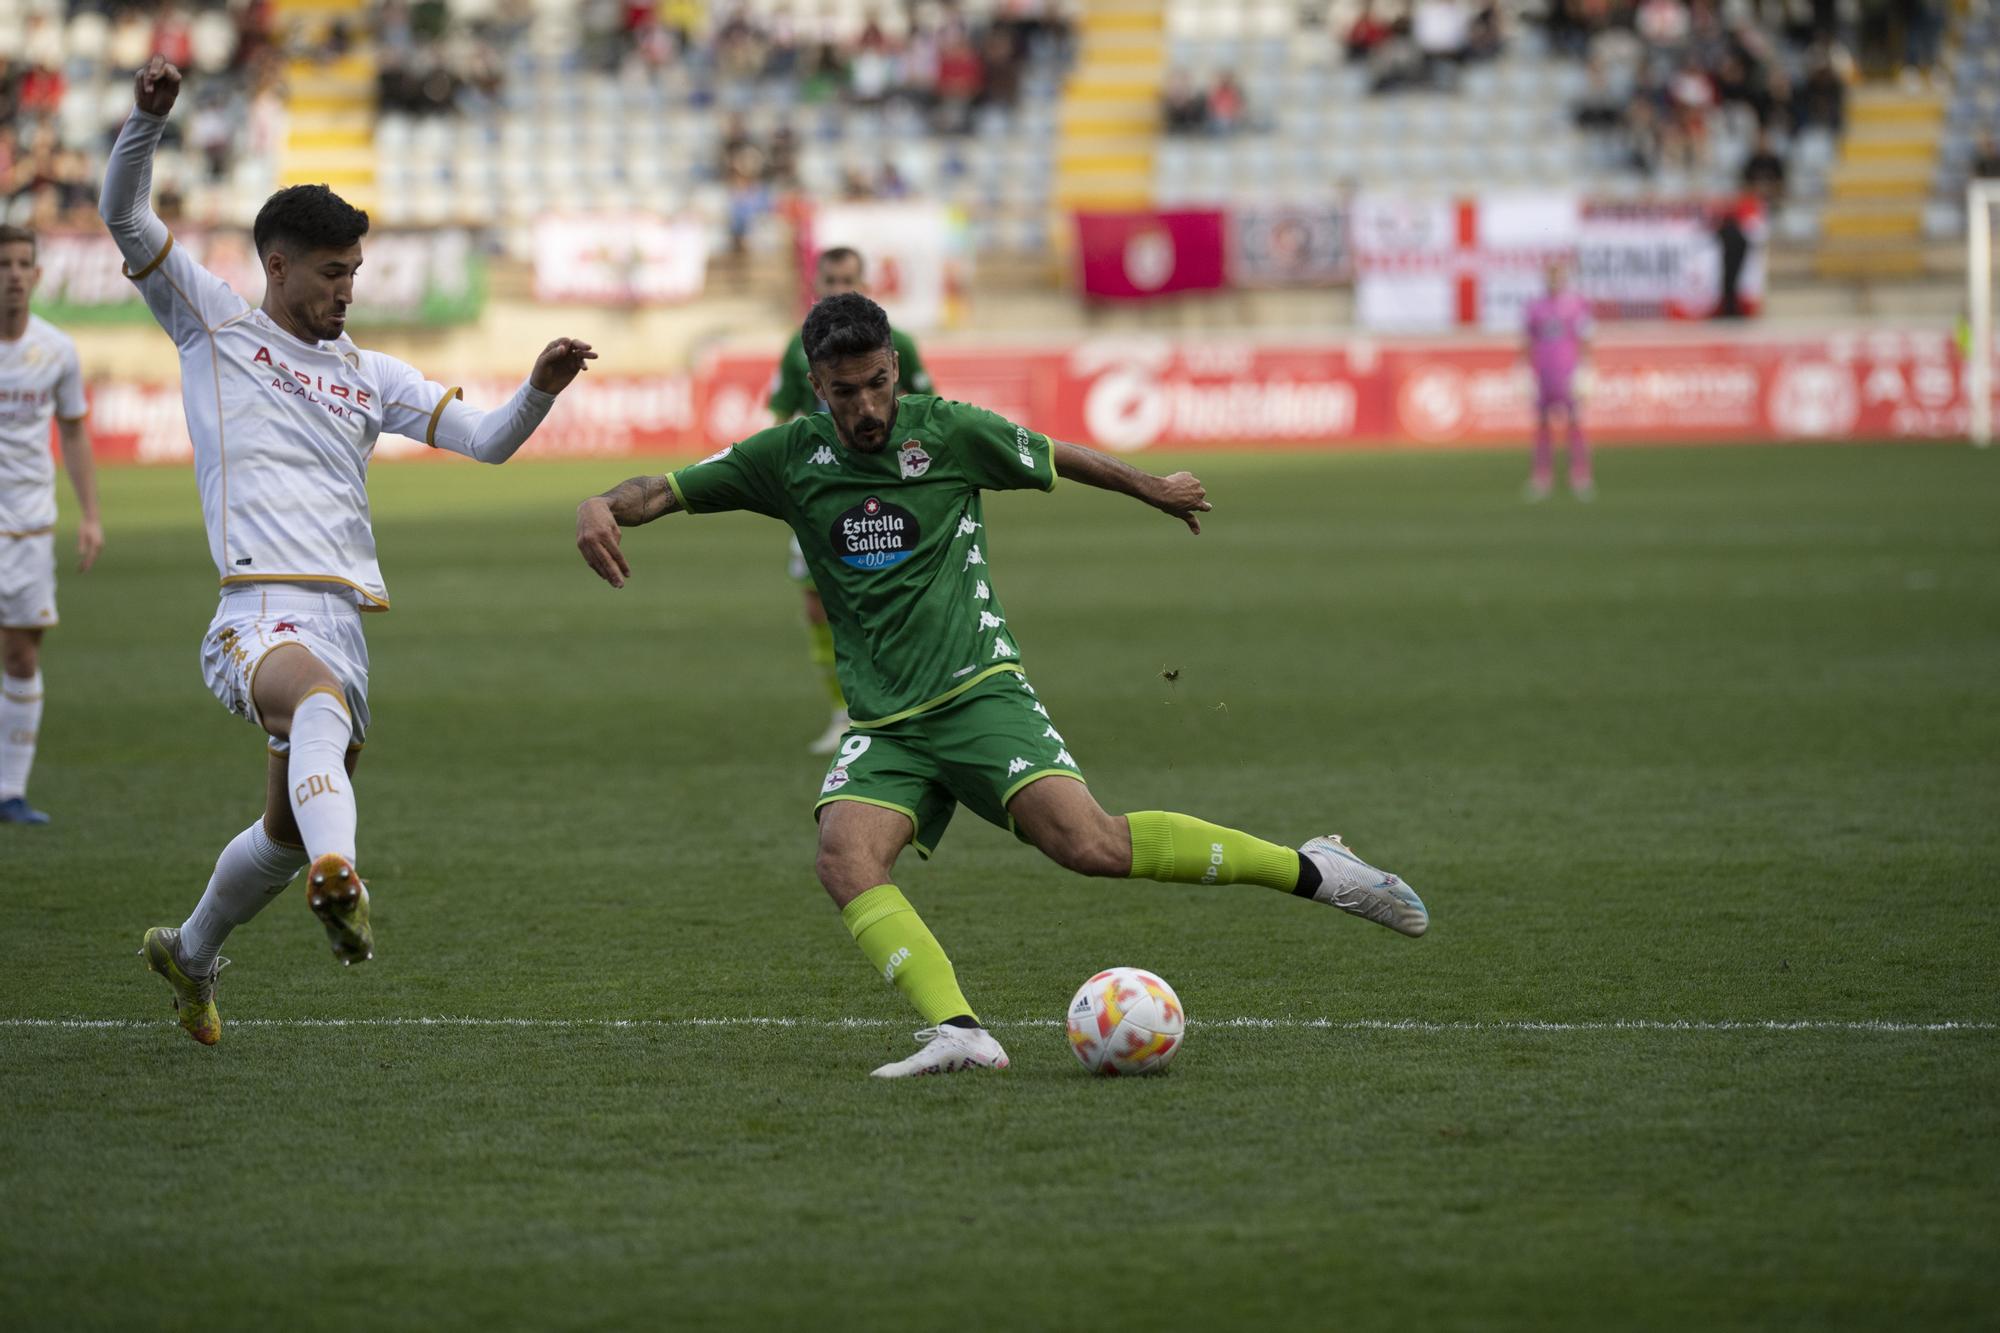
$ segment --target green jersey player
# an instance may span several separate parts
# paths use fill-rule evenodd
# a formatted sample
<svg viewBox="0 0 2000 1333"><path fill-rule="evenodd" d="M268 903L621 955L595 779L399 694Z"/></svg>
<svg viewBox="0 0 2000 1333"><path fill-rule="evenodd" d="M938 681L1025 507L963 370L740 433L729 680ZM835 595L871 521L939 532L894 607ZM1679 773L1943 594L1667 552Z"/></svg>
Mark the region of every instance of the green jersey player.
<svg viewBox="0 0 2000 1333"><path fill-rule="evenodd" d="M802 589L804 615L809 631L809 656L821 678L833 711L825 732L808 747L813 754L833 754L848 726L849 714L835 666L833 638L821 599L796 537L791 542L790 575ZM793 334L774 379L768 405L780 424L826 409L812 384L801 334ZM864 259L855 249L837 246L819 253L814 265L814 300L847 292L866 292ZM899 329L891 331L900 371L897 384L899 394L931 394L934 386L912 339Z"/></svg>
<svg viewBox="0 0 2000 1333"><path fill-rule="evenodd" d="M870 963L925 1019L917 1054L875 1070L881 1078L1007 1066L1007 1056L960 990L946 954L893 882L893 867L906 844L929 857L960 803L1080 874L1207 885L1253 883L1338 907L1414 937L1427 929L1427 911L1407 884L1355 857L1335 835L1313 838L1298 851L1182 814L1152 810L1112 816L1097 804L1047 707L1030 684L992 574L981 497L986 490L1053 488L1058 477L1135 497L1200 531L1200 515L1210 510L1203 485L1189 472L1156 477L1096 451L1057 442L975 407L926 396L897 397L898 359L885 313L864 295L846 294L819 301L802 331L813 384L829 410L778 426L667 476L635 478L578 506L578 546L589 566L616 588L630 576L619 530L673 514L749 510L791 526L824 600L853 721L823 782L818 801L818 876Z"/></svg>

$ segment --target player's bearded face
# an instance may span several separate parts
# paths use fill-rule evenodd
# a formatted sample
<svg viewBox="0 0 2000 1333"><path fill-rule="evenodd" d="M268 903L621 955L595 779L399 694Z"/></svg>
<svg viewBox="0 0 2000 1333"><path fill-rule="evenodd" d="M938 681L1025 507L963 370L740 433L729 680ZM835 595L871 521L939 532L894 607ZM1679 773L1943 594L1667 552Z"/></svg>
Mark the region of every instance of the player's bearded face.
<svg viewBox="0 0 2000 1333"><path fill-rule="evenodd" d="M863 453L877 453L887 446L897 410L895 393L899 370L897 355L892 349L884 348L859 356L843 358L812 368L815 391L825 400L842 444Z"/></svg>
<svg viewBox="0 0 2000 1333"><path fill-rule="evenodd" d="M313 339L325 341L337 338L344 332L347 314L353 300L355 274L362 262L359 243L343 249L320 249L308 251L290 260L283 269L283 305L293 325Z"/></svg>

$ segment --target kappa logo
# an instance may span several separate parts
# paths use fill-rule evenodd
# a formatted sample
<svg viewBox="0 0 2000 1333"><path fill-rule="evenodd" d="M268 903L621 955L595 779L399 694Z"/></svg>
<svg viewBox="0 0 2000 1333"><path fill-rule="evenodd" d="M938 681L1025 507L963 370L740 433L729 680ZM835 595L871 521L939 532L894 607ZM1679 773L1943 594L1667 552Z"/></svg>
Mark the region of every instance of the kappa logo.
<svg viewBox="0 0 2000 1333"><path fill-rule="evenodd" d="M1079 767L1066 748L1060 748L1054 762L1073 769Z"/></svg>
<svg viewBox="0 0 2000 1333"><path fill-rule="evenodd" d="M897 458L900 474L903 479L913 479L923 476L927 471L932 461L931 457L924 451L919 442L913 439L902 444L897 451Z"/></svg>
<svg viewBox="0 0 2000 1333"><path fill-rule="evenodd" d="M991 594L990 589L985 581L979 580L976 584L974 595L978 600L990 600Z"/></svg>
<svg viewBox="0 0 2000 1333"><path fill-rule="evenodd" d="M996 639L993 644L992 657L996 659L1003 658L1010 658L1016 656L1015 650L1003 639Z"/></svg>
<svg viewBox="0 0 2000 1333"><path fill-rule="evenodd" d="M1051 724L1045 728L1045 738L1052 738L1058 741L1059 746L1067 744L1064 739Z"/></svg>
<svg viewBox="0 0 2000 1333"><path fill-rule="evenodd" d="M965 568L969 568L986 563L978 546L974 544L967 552Z"/></svg>
<svg viewBox="0 0 2000 1333"><path fill-rule="evenodd" d="M1031 766L1029 761L1022 757L1016 757L1010 763L1007 770L1007 776L1011 777L1025 771Z"/></svg>
<svg viewBox="0 0 2000 1333"><path fill-rule="evenodd" d="M1005 623L1003 618L986 611L981 611L979 625L980 629L997 629Z"/></svg>
<svg viewBox="0 0 2000 1333"><path fill-rule="evenodd" d="M836 457L830 446L822 445L808 458L807 463L818 465L829 465L835 463Z"/></svg>
<svg viewBox="0 0 2000 1333"><path fill-rule="evenodd" d="M974 534L981 525L973 520L968 516L961 516L956 534L958 536L968 536Z"/></svg>
<svg viewBox="0 0 2000 1333"><path fill-rule="evenodd" d="M1045 718L1045 720L1051 718L1044 706L1038 702L1033 705L1033 711Z"/></svg>

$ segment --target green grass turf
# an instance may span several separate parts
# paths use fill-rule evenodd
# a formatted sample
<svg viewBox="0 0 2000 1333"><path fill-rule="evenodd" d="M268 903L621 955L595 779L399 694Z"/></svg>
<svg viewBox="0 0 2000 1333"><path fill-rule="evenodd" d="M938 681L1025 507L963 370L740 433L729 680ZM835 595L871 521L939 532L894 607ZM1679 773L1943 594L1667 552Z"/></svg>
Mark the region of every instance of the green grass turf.
<svg viewBox="0 0 2000 1333"><path fill-rule="evenodd" d="M822 768L802 751L823 720L775 525L751 517L676 519L627 536L636 581L616 595L587 576L570 543L573 500L637 470L627 464L382 467L375 478L379 540L397 610L370 620L375 728L358 787L381 946L368 968L334 967L296 889L229 941L222 1047L201 1050L168 1023L166 993L133 955L144 926L182 919L218 850L262 800L262 741L205 694L196 661L214 590L187 474L119 471L104 479L111 545L98 573L64 578L35 796L59 821L46 831L0 830L0 1017L128 1020L125 1028L0 1027L0 1292L11 1328L816 1327L1018 1329L1102 1324L1310 1328L1973 1326L2000 1302L2000 1031L1202 1028L1217 1019L2000 1021L2000 705L2000 453L1907 447L1633 451L1605 456L1597 505L1519 503L1520 459L1490 455L1202 460L1218 509L1199 540L1127 501L1074 488L990 501L994 565L1034 679L1108 809L1177 807L1293 842L1331 827L1420 887L1436 922L1421 942L1265 891L1081 882L962 813L935 860L900 875L1014 1057L1009 1073L884 1086L866 1070L907 1050L912 1018L869 972L812 880L810 805ZM1085 1078L1051 1022L1090 971L1120 961L1154 967L1177 985L1197 1025L1167 1077L1126 1083ZM861 1018L859 1027L293 1027L247 1020L440 1016L546 1019Z"/></svg>

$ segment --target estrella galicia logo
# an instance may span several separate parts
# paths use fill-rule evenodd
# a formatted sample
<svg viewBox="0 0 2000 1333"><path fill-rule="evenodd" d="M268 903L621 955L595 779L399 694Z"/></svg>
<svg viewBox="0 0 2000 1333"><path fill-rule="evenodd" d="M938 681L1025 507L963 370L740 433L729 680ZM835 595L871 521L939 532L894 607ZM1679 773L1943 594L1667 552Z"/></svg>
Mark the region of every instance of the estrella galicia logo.
<svg viewBox="0 0 2000 1333"><path fill-rule="evenodd" d="M920 527L914 515L904 509L871 496L861 504L842 513L831 528L830 537L835 555L851 567L867 570L887 568L903 561L913 553L920 538Z"/></svg>

